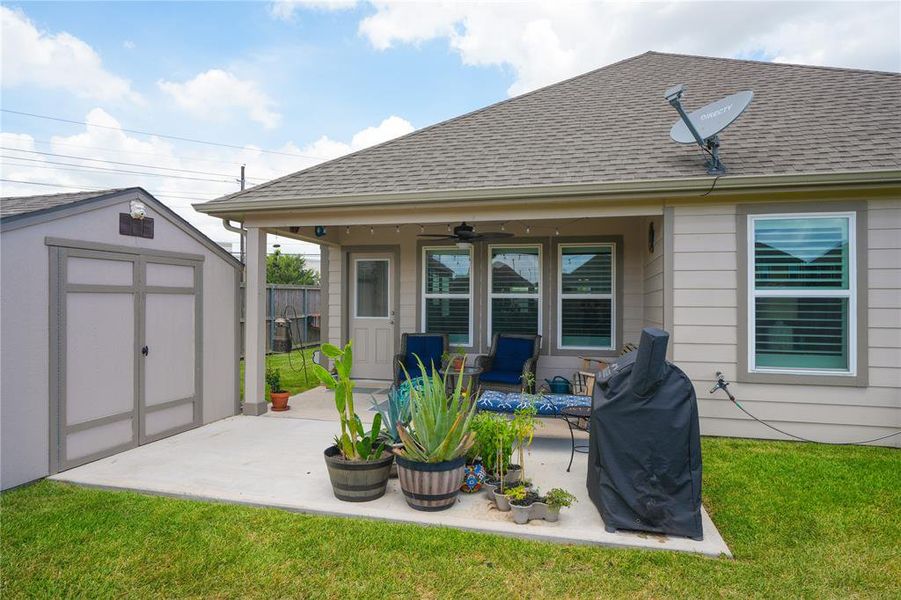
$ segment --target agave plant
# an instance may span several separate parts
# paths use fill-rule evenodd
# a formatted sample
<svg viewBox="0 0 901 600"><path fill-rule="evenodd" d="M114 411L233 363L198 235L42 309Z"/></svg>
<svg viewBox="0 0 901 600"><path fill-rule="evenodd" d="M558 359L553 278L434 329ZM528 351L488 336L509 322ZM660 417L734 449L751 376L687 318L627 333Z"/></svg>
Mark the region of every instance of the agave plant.
<svg viewBox="0 0 901 600"><path fill-rule="evenodd" d="M374 395L371 395L372 405L381 417L381 419L385 426L385 435L392 444L400 444L401 440L397 431L397 425L410 423L410 391L414 386L409 382L405 381L398 386L392 385L388 391L387 409L382 407L377 401Z"/></svg>
<svg viewBox="0 0 901 600"><path fill-rule="evenodd" d="M334 361L338 380L319 364L313 364L314 374L327 388L334 391L336 407L340 417L341 431L340 435L335 437L335 444L345 459L355 461L368 461L380 459L385 449L385 444L379 442L382 419L381 414L375 414L371 431L366 432L359 416L355 413L353 395L354 382L350 378L353 357L351 341L342 349L325 342L321 347L323 353Z"/></svg>
<svg viewBox="0 0 901 600"><path fill-rule="evenodd" d="M431 376L423 376L421 387L414 385L405 368L406 381L410 382L410 425L398 424L397 431L404 447L394 450L398 455L409 460L424 463L436 463L452 460L466 454L476 440L471 429L471 421L476 408L467 388L464 392L462 385L464 377L457 377L455 386L451 394L447 393L446 378L434 370ZM428 372L417 356L421 373Z"/></svg>

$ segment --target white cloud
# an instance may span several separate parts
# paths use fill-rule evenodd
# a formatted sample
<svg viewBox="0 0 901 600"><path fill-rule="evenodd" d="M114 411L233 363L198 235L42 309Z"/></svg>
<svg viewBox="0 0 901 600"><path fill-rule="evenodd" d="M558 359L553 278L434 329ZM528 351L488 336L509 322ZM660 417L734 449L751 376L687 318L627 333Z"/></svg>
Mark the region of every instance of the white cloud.
<svg viewBox="0 0 901 600"><path fill-rule="evenodd" d="M122 47L128 50L131 50L136 48L136 43L131 40L124 40L122 45L124 46Z"/></svg>
<svg viewBox="0 0 901 600"><path fill-rule="evenodd" d="M672 2L668 3L584 2L557 2L445 2L423 5L411 2L372 2L376 12L360 21L359 32L381 51L400 44L416 44L435 39L446 39L450 47L459 54L464 65L511 67L516 77L508 92L511 96L650 50L730 57L751 57L798 63L901 71L901 36L898 25L901 14L901 4L894 2Z"/></svg>
<svg viewBox="0 0 901 600"><path fill-rule="evenodd" d="M357 0L275 0L269 6L269 11L272 16L280 20L289 21L293 19L297 10L301 8L319 10L334 11L345 10L353 8L357 5Z"/></svg>
<svg viewBox="0 0 901 600"><path fill-rule="evenodd" d="M131 89L129 81L109 73L103 66L100 56L91 46L71 34L64 32L52 34L38 29L21 10L15 10L0 6L0 23L2 30L2 85L6 87L34 86L44 89L64 89L80 97L108 101L125 99L139 104L142 98Z"/></svg>
<svg viewBox="0 0 901 600"><path fill-rule="evenodd" d="M197 75L192 79L183 83L171 82L162 80L158 82L159 88L173 98L178 106L201 118L220 120L226 120L234 109L244 110L250 119L261 124L268 129L276 128L281 119L281 115L273 110L274 102L261 90L256 82L249 80L241 80L232 73L218 69L212 69Z"/></svg>
<svg viewBox="0 0 901 600"><path fill-rule="evenodd" d="M0 146L19 150L4 150L0 163L0 179L47 183L65 187L41 186L2 182L0 196L44 194L81 190L142 186L214 240L237 242L237 236L223 229L220 220L198 213L190 205L236 191L240 165L245 163L249 186L294 172L412 131L414 127L403 118L391 116L374 126L365 128L353 135L349 141L335 140L325 136L304 145L289 142L274 150L294 156L267 153L254 146L235 149L180 145L155 137L133 136L121 130L120 123L106 111L96 107L87 114L84 122L105 127L86 126L82 131L73 135L51 137L48 144L38 142L29 134L0 131ZM280 240L287 252L316 251L313 247L300 242ZM138 174L96 170L97 168L140 172ZM66 162L77 167L55 165L50 162ZM115 161L132 165L113 164L101 161ZM35 152L53 153L58 156L46 156ZM145 173L163 173L162 177Z"/></svg>

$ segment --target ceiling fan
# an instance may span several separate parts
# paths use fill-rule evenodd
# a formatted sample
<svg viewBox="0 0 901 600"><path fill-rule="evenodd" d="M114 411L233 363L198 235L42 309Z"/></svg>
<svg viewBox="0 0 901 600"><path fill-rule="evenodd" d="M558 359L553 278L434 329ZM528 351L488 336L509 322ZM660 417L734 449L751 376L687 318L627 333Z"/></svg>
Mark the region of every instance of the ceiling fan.
<svg viewBox="0 0 901 600"><path fill-rule="evenodd" d="M452 234L421 234L417 237L424 238L429 238L437 241L444 240L455 241L459 243L471 243L479 241L487 241L512 237L513 233L499 232L494 232L476 233L473 227L464 222L454 228Z"/></svg>

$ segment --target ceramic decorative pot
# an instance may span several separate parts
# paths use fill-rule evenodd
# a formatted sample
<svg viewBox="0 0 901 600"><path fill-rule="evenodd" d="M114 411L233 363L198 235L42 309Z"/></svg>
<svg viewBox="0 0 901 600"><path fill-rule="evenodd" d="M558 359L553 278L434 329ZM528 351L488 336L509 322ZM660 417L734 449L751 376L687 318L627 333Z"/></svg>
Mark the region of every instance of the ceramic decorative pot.
<svg viewBox="0 0 901 600"><path fill-rule="evenodd" d="M461 491L465 493L477 493L481 488L486 475L485 469L481 461L477 461L473 463L464 466L463 481L461 487Z"/></svg>

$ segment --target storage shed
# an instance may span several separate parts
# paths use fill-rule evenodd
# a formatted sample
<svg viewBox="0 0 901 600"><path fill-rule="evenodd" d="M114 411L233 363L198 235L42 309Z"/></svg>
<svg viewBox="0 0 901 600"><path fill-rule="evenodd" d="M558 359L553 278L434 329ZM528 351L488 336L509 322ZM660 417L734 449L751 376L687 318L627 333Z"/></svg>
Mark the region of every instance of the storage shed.
<svg viewBox="0 0 901 600"><path fill-rule="evenodd" d="M133 188L0 199L0 486L5 489L238 413L239 408L238 373L239 347L237 330L241 263L145 190Z"/></svg>

